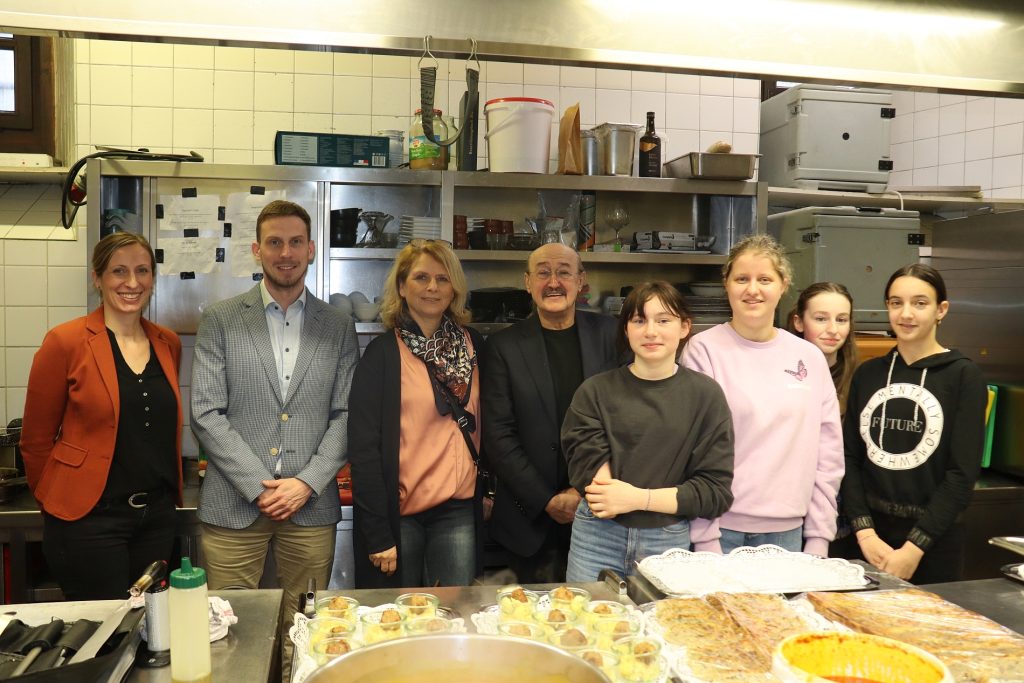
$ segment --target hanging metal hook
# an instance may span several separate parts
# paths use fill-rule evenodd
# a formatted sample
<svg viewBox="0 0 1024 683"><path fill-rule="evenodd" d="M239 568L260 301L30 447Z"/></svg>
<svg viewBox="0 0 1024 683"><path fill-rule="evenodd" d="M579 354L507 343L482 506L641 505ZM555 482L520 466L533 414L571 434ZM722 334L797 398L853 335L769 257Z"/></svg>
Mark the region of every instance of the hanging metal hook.
<svg viewBox="0 0 1024 683"><path fill-rule="evenodd" d="M470 68L470 61L476 61L476 69L479 73L481 69L479 58L477 53L478 43L475 38L469 38L471 45L471 52L466 61L466 69Z"/></svg>
<svg viewBox="0 0 1024 683"><path fill-rule="evenodd" d="M417 64L417 68L420 69L424 59L429 57L434 63L434 68L436 69L439 63L430 50L430 41L432 37L430 34L424 36L423 42L424 50Z"/></svg>

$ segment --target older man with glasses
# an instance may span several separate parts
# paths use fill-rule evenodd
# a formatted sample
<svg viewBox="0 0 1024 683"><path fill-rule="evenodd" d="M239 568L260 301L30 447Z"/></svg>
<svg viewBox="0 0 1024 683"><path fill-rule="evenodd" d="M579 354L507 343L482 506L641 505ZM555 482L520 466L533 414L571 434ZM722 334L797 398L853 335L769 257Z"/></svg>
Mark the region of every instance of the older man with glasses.
<svg viewBox="0 0 1024 683"><path fill-rule="evenodd" d="M510 567L522 583L564 582L573 519L581 496L570 487L559 435L562 422L575 391L584 379L617 366L620 359L616 347L616 321L611 317L576 309L576 299L587 278L581 258L575 250L553 242L531 252L524 280L536 306L535 315L490 337L483 359L488 375L482 389L482 407L484 448L498 482L490 525L490 536L508 550Z"/></svg>

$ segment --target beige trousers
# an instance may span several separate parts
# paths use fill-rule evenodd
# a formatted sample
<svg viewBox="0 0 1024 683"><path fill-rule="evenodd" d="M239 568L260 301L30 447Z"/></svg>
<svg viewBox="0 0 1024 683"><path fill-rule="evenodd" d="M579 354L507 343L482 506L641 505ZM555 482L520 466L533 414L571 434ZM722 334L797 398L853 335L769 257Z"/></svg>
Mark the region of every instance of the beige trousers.
<svg viewBox="0 0 1024 683"><path fill-rule="evenodd" d="M287 634L298 606L299 597L306 591L309 578L315 578L317 590L326 590L330 579L335 548L336 526L299 526L290 521L277 522L262 515L246 529L233 529L203 523L200 541L209 588L213 590L236 588L256 589L259 585L269 547L273 549L279 587L284 591L281 612L282 672L285 682L290 678L291 644Z"/></svg>

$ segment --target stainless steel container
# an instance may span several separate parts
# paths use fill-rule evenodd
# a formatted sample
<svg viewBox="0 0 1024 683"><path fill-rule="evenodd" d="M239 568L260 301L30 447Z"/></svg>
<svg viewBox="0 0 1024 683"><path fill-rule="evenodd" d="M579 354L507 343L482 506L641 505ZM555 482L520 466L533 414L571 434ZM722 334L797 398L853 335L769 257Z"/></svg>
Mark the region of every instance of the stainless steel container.
<svg viewBox="0 0 1024 683"><path fill-rule="evenodd" d="M761 155L757 154L744 154L693 152L673 159L664 165L665 176L676 178L695 178L729 180L744 180L752 178L755 170L755 160Z"/></svg>
<svg viewBox="0 0 1024 683"><path fill-rule="evenodd" d="M632 124L618 123L603 123L593 129L598 139L601 152L601 174L606 175L612 175L633 176L633 165L636 147L636 133L642 126Z"/></svg>
<svg viewBox="0 0 1024 683"><path fill-rule="evenodd" d="M601 167L600 142L593 130L584 130L580 132L581 139L581 153L584 175L602 175Z"/></svg>
<svg viewBox="0 0 1024 683"><path fill-rule="evenodd" d="M439 681L486 681L490 683L531 683L535 681L563 681L567 683L608 683L609 679L597 668L581 658L547 644L517 638L472 634L447 634L404 638L385 642L353 651L336 659L316 671L307 679L307 683L382 683L393 680L405 683L435 683Z"/></svg>

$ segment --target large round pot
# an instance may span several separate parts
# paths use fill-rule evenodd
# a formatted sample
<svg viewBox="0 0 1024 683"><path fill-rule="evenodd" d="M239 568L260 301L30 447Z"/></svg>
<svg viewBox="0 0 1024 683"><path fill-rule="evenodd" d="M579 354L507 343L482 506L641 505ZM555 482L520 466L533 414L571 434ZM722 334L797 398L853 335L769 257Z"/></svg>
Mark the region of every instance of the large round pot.
<svg viewBox="0 0 1024 683"><path fill-rule="evenodd" d="M550 645L523 639L474 634L446 634L430 636L412 637L383 642L357 650L338 658L316 671L307 679L307 683L438 683L444 681L484 681L488 683L530 683L542 680L546 683L609 683L609 679L597 668L584 660Z"/></svg>

